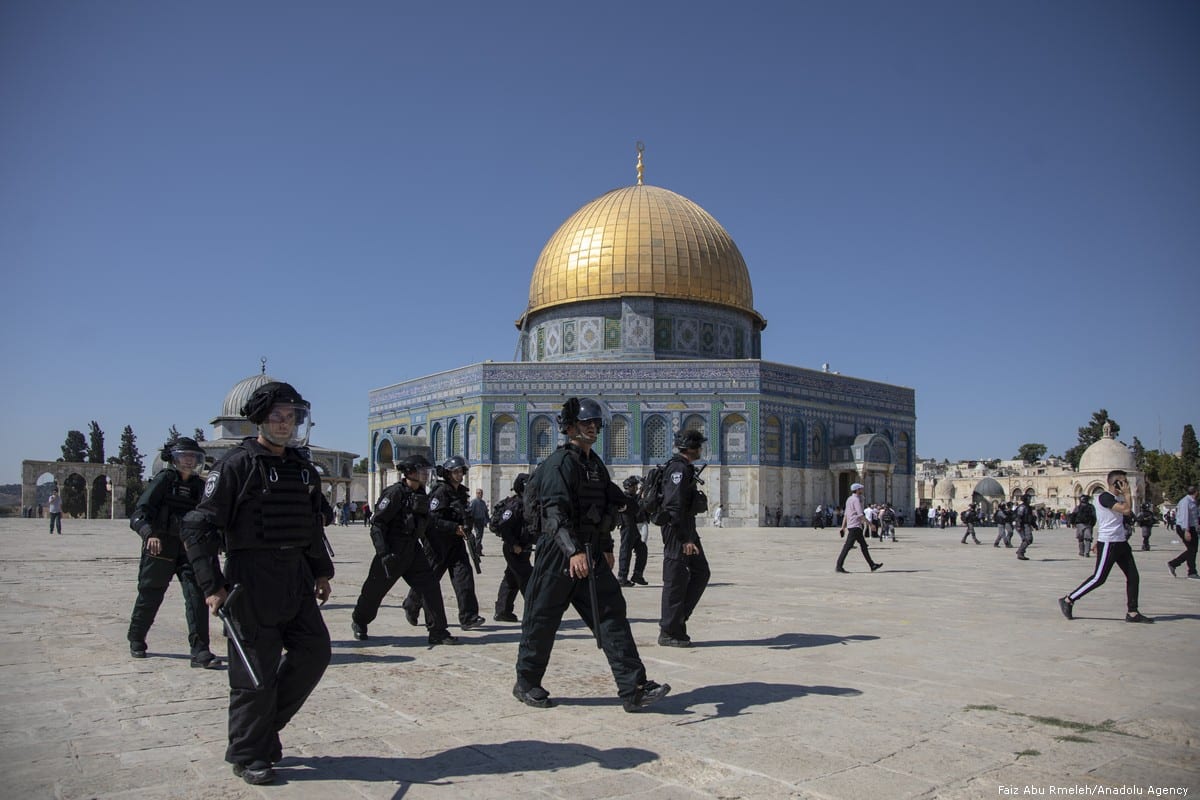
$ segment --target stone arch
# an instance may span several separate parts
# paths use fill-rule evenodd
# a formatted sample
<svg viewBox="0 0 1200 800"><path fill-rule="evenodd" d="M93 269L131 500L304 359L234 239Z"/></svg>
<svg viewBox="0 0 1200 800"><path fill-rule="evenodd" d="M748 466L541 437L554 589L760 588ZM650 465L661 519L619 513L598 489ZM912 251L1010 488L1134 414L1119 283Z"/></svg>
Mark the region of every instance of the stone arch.
<svg viewBox="0 0 1200 800"><path fill-rule="evenodd" d="M77 475L83 483L86 495L85 513L88 518L94 518L98 512L99 498L93 496L97 479L104 478L106 494L111 489L111 515L115 517L118 507L125 516L126 490L126 467L120 464L98 464L71 462L24 460L22 464L22 506L36 507L36 480L44 474L50 474L61 492L69 475Z"/></svg>
<svg viewBox="0 0 1200 800"><path fill-rule="evenodd" d="M803 463L806 450L806 440L805 436L804 423L799 420L793 420L789 427L789 439L788 456L790 461L796 463Z"/></svg>

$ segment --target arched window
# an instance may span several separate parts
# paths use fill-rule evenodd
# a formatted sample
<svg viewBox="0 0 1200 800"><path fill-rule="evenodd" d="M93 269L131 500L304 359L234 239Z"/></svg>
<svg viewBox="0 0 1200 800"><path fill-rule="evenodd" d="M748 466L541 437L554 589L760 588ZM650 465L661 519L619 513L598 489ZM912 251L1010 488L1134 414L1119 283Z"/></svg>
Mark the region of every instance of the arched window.
<svg viewBox="0 0 1200 800"><path fill-rule="evenodd" d="M896 464L898 469L906 471L909 469L909 455L910 449L908 433L901 432L896 439Z"/></svg>
<svg viewBox="0 0 1200 800"><path fill-rule="evenodd" d="M434 463L444 461L445 455L444 450L443 427L441 423L433 423L430 439Z"/></svg>
<svg viewBox="0 0 1200 800"><path fill-rule="evenodd" d="M828 465L828 450L825 429L823 423L813 423L809 443L809 464L815 466L824 466Z"/></svg>
<svg viewBox="0 0 1200 800"><path fill-rule="evenodd" d="M738 414L732 414L725 418L722 428L722 453L729 461L744 461L749 455L748 426L745 418Z"/></svg>
<svg viewBox="0 0 1200 800"><path fill-rule="evenodd" d="M773 415L767 417L763 430L763 442L764 458L772 461L776 461L780 458L781 452L781 427L779 418Z"/></svg>
<svg viewBox="0 0 1200 800"><path fill-rule="evenodd" d="M609 436L609 458L616 460L623 460L629 458L629 424L624 416L614 416L608 428Z"/></svg>
<svg viewBox="0 0 1200 800"><path fill-rule="evenodd" d="M666 420L661 416L655 415L648 418L644 425L644 453L647 460L656 462L665 460L668 456L667 429Z"/></svg>
<svg viewBox="0 0 1200 800"><path fill-rule="evenodd" d="M517 422L512 416L502 415L495 418L493 422L493 434L492 451L494 460L511 462L516 459L518 451Z"/></svg>
<svg viewBox="0 0 1200 800"><path fill-rule="evenodd" d="M707 438L706 422L704 417L698 414L693 414L686 417L683 422L682 430L693 430L698 431ZM710 451L708 441L702 446L701 455L702 459L706 458Z"/></svg>
<svg viewBox="0 0 1200 800"><path fill-rule="evenodd" d="M478 426L475 416L469 416L466 421L466 445L464 455L469 461L473 460L479 451L478 442Z"/></svg>
<svg viewBox="0 0 1200 800"><path fill-rule="evenodd" d="M449 446L448 455L464 455L462 447L462 431L461 426L457 420L452 420L448 425L449 434L448 437Z"/></svg>
<svg viewBox="0 0 1200 800"><path fill-rule="evenodd" d="M549 456L554 450L554 439L552 423L547 417L542 416L535 419L531 427L531 454L534 462L540 462Z"/></svg>
<svg viewBox="0 0 1200 800"><path fill-rule="evenodd" d="M790 426L789 445L789 454L790 461L800 464L803 460L805 449L804 425L799 421L793 421Z"/></svg>
<svg viewBox="0 0 1200 800"><path fill-rule="evenodd" d="M377 447L375 460L377 464L391 465L394 459L392 443L390 439L385 437L380 439Z"/></svg>

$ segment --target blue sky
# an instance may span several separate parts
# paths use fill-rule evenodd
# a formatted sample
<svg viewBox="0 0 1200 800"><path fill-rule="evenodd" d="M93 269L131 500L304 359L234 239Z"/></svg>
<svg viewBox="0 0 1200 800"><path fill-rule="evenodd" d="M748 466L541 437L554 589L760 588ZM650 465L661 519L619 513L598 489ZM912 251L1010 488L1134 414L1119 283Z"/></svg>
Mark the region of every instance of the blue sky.
<svg viewBox="0 0 1200 800"><path fill-rule="evenodd" d="M230 386L259 369L259 357L313 401L316 443L365 453L368 389L483 360L511 360L533 263L557 225L588 200L635 181L635 140L646 142L646 181L683 194L713 214L736 240L751 270L766 359L912 386L917 395L917 451L926 458L1011 457L1022 442L1039 441L1060 454L1101 406L1122 424L1122 438L1175 450L1183 424L1197 422L1199 328L1196 296L1200 219L1200 5L1189 2L673 2L217 3L8 1L0 6L0 351L7 374L0 400L0 482L16 482L22 458L56 458L67 430L99 421L113 455L123 426L132 425L143 451L153 452L170 427L208 426Z"/></svg>

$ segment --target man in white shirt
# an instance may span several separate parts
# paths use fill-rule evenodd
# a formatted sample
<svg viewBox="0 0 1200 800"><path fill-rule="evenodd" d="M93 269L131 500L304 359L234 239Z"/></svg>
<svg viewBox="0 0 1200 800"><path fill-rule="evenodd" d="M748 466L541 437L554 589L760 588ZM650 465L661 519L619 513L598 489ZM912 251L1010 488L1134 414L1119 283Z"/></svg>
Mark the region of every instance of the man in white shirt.
<svg viewBox="0 0 1200 800"><path fill-rule="evenodd" d="M863 505L862 494L864 490L864 486L858 482L851 485L851 495L847 500L840 532L846 539L836 563L836 573L848 573L844 568L844 562L850 550L857 543L872 572L880 568L882 563L873 562L870 556L866 539L863 534L864 527L866 520Z"/></svg>
<svg viewBox="0 0 1200 800"><path fill-rule="evenodd" d="M1073 619L1073 606L1075 602L1105 582L1114 564L1120 567L1126 577L1127 610L1125 621L1136 623L1154 623L1153 619L1140 614L1138 606L1139 576L1128 540L1128 533L1124 523L1124 515L1132 513L1134 501L1125 471L1113 470L1107 476L1109 491L1103 492L1096 498L1096 535L1092 550L1097 553L1095 573L1074 590L1058 601L1061 612L1068 620Z"/></svg>
<svg viewBox="0 0 1200 800"><path fill-rule="evenodd" d="M1200 524L1198 520L1197 485L1188 486L1185 495L1179 502L1175 511L1175 529L1185 545L1185 551L1169 562L1168 567L1172 576L1176 576L1177 567L1186 562L1188 570L1187 577L1195 579L1200 577L1197 572L1196 560L1197 556L1197 539L1200 532Z"/></svg>

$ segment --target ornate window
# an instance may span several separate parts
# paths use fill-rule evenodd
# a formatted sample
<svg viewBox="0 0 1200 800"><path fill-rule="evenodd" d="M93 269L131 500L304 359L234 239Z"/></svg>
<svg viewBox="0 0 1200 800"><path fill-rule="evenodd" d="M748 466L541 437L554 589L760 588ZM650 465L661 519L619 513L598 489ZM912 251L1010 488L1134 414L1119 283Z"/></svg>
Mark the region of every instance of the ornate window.
<svg viewBox="0 0 1200 800"><path fill-rule="evenodd" d="M776 461L780 458L781 452L781 427L779 418L773 415L767 417L764 425L763 434L763 440L764 458L772 461Z"/></svg>
<svg viewBox="0 0 1200 800"><path fill-rule="evenodd" d="M554 430L551 422L546 416L536 418L531 427L531 454L534 462L540 462L549 456L554 450Z"/></svg>
<svg viewBox="0 0 1200 800"><path fill-rule="evenodd" d="M644 447L645 459L656 462L664 460L668 457L667 432L667 421L661 416L655 415L648 418L645 424Z"/></svg>
<svg viewBox="0 0 1200 800"><path fill-rule="evenodd" d="M805 446L805 441L803 424L798 421L793 421L790 426L789 445L789 457L792 462L799 463L803 461Z"/></svg>
<svg viewBox="0 0 1200 800"><path fill-rule="evenodd" d="M697 414L692 414L685 418L682 427L683 430L696 430L707 437L706 424L704 417ZM701 458L705 458L709 452L709 446L707 441L702 447Z"/></svg>
<svg viewBox="0 0 1200 800"><path fill-rule="evenodd" d="M449 450L448 455L464 455L462 448L462 431L461 426L457 420L453 420L448 424L449 432Z"/></svg>
<svg viewBox="0 0 1200 800"><path fill-rule="evenodd" d="M512 417L507 415L497 416L493 422L493 440L492 451L496 461L515 461L518 451L517 421Z"/></svg>
<svg viewBox="0 0 1200 800"><path fill-rule="evenodd" d="M440 422L433 424L430 441L434 461L437 462L444 460L445 456L443 449L443 428Z"/></svg>
<svg viewBox="0 0 1200 800"><path fill-rule="evenodd" d="M816 423L812 427L812 431L809 442L809 461L810 465L824 466L828 464L827 442L826 441L824 424Z"/></svg>
<svg viewBox="0 0 1200 800"><path fill-rule="evenodd" d="M469 416L466 421L466 445L464 457L471 461L479 451L478 440L478 426L475 416Z"/></svg>
<svg viewBox="0 0 1200 800"><path fill-rule="evenodd" d="M629 422L622 416L613 416L608 429L609 457L616 460L622 460L629 458Z"/></svg>
<svg viewBox="0 0 1200 800"><path fill-rule="evenodd" d="M722 452L732 459L745 459L749 453L748 426L745 418L737 414L732 414L725 419L723 427L722 442Z"/></svg>

